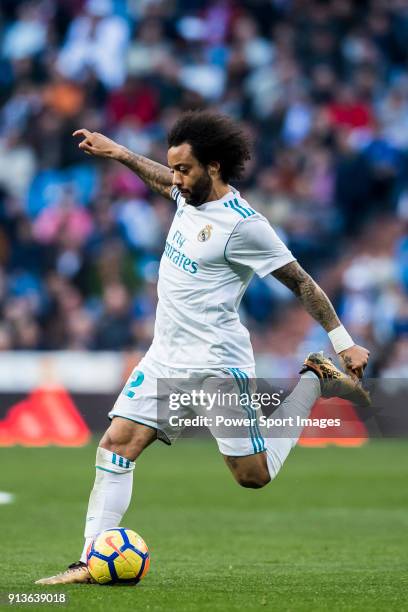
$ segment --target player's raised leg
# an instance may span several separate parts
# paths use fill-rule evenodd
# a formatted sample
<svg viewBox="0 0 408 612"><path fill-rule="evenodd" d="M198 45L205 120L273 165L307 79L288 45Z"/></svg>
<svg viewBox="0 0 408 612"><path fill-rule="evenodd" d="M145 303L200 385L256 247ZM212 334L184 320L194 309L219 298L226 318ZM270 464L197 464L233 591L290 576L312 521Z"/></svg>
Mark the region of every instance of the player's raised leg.
<svg viewBox="0 0 408 612"><path fill-rule="evenodd" d="M157 432L152 428L121 417L115 417L101 440L96 453L96 475L94 485L90 496L85 527L85 544L80 560L72 564L62 573L38 580L36 584L55 584L88 583L92 581L86 565L86 551L90 543L97 534L106 529L118 527L128 507L131 499L135 461L145 448L151 444L157 437Z"/></svg>
<svg viewBox="0 0 408 612"><path fill-rule="evenodd" d="M224 456L226 462L238 483L243 487L252 488L261 488L275 478L293 447L295 446L300 435L301 429L293 427L284 432L285 437L262 438L257 453L244 456ZM321 389L317 375L307 370L302 376L295 388L274 413L274 418L301 417L308 417L314 404L321 394Z"/></svg>
<svg viewBox="0 0 408 612"><path fill-rule="evenodd" d="M308 418L313 406L320 396L345 398L361 406L368 406L370 402L368 393L352 378L337 368L333 362L321 353L311 353L305 360L302 368L300 381L292 392L282 403L274 413L274 418L285 419L291 416L296 424L296 417ZM291 450L296 445L303 427L294 425L288 428L282 437L278 436L262 439L265 451L243 457L227 455L223 457L238 483L242 486L250 488L262 488L277 476Z"/></svg>

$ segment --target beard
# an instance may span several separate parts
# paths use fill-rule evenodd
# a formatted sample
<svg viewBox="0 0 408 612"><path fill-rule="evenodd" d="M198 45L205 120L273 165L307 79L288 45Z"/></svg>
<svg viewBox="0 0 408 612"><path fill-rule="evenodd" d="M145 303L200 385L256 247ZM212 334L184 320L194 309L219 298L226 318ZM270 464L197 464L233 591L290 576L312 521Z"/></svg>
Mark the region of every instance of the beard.
<svg viewBox="0 0 408 612"><path fill-rule="evenodd" d="M212 180L208 173L205 170L192 188L190 193L185 199L187 204L194 206L198 206L202 204L207 201L212 189Z"/></svg>

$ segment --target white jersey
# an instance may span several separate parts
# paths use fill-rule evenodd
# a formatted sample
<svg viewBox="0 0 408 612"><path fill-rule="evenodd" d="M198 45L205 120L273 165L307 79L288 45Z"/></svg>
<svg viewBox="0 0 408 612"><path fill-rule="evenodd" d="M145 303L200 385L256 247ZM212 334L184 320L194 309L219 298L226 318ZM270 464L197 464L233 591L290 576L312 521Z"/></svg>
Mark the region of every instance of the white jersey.
<svg viewBox="0 0 408 612"><path fill-rule="evenodd" d="M187 368L230 367L250 368L254 366L254 359L248 331L239 320L238 309L243 295L254 273L263 277L295 259L264 217L252 209L236 190L232 190L220 200L207 202L199 206L188 205L175 186L170 194L177 204L177 210L167 238L159 269L158 292L158 302L153 343L148 352L149 356L160 363L173 367Z"/></svg>

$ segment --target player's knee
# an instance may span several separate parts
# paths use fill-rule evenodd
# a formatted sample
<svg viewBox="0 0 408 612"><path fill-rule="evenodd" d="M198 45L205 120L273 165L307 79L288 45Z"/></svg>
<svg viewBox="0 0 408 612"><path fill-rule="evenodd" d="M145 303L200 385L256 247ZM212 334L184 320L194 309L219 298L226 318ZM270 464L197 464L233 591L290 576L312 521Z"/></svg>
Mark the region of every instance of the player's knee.
<svg viewBox="0 0 408 612"><path fill-rule="evenodd" d="M142 444L139 444L131 439L123 439L114 435L112 436L108 431L104 435L99 443L99 447L110 452L135 461L142 452L144 447Z"/></svg>
<svg viewBox="0 0 408 612"><path fill-rule="evenodd" d="M102 438L99 445L100 447L112 452L121 455L134 461L142 452L156 437L156 432L150 428L121 419L115 418L110 426Z"/></svg>
<svg viewBox="0 0 408 612"><path fill-rule="evenodd" d="M99 446L103 448L112 452L118 452L119 448L125 446L131 442L131 436L121 434L121 432L113 431L109 428L105 433L100 441Z"/></svg>
<svg viewBox="0 0 408 612"><path fill-rule="evenodd" d="M239 485L245 488L260 489L267 485L271 480L271 478L268 471L261 470L263 471L249 472L245 472L236 474L236 479Z"/></svg>

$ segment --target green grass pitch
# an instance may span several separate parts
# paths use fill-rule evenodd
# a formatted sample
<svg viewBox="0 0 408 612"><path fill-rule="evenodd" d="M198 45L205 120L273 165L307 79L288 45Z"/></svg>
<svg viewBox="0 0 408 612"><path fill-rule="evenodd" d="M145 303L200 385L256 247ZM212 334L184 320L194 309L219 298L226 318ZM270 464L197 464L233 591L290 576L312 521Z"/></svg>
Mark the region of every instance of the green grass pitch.
<svg viewBox="0 0 408 612"><path fill-rule="evenodd" d="M313 611L408 610L408 442L377 441L360 448L295 449L275 482L262 490L244 490L236 485L212 442L185 440L170 449L158 443L149 448L137 463L132 504L122 524L139 532L149 545L152 560L150 574L136 587L111 587L95 585L78 585L67 587L41 587L32 585L36 578L56 572L78 558L82 543L83 522L90 487L93 481L95 444L79 449L1 449L1 489L15 494L15 503L0 506L1 528L0 582L3 604L8 592L66 592L70 601L63 609L90 611L170 610L199 612L208 611ZM25 609L46 609L50 605L28 606Z"/></svg>

